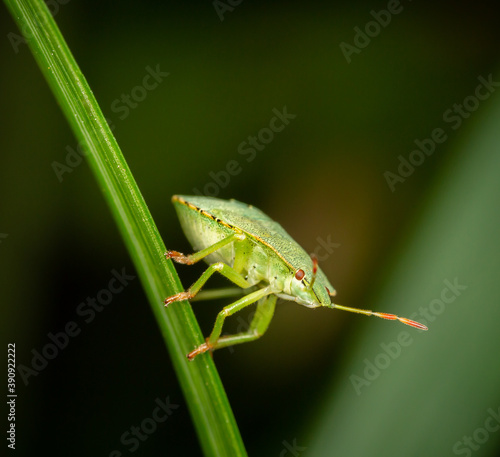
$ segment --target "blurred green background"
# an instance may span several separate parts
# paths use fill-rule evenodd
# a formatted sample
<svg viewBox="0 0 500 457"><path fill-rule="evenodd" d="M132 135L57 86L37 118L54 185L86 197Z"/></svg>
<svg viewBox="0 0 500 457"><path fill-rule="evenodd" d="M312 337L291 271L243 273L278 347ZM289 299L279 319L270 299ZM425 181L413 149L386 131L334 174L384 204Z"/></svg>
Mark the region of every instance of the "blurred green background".
<svg viewBox="0 0 500 457"><path fill-rule="evenodd" d="M169 199L174 193L205 193L252 203L280 222L309 253L330 241L330 252L321 251L321 266L338 291L338 303L392 312L428 322L427 334L396 324L325 309L314 310L281 301L267 335L257 342L216 352L214 356L250 456L500 455L500 378L497 286L499 282L500 121L498 27L495 3L403 2L385 27L370 24L388 2L344 2L326 4L243 2L221 13L212 2L120 2L119 9L109 2L52 3L55 18L110 122L168 248L189 251ZM25 385L17 373L17 449L23 456L50 449L52 455L120 455L200 455L190 418L162 340L138 279L134 279L87 323L78 305L103 294L116 269L134 275L132 264L87 165L75 152L77 143L5 7L1 16L1 82L0 251L2 283L2 338L16 344L17 363L29 367L35 350L39 352L72 320L82 330ZM398 173L401 158L418 160L416 141L426 140L439 128L447 138L411 172L389 186L385 172ZM204 334L209 333L222 302L194 303ZM268 142L266 127L284 106L295 117ZM157 402L167 399L177 407L163 424L149 421ZM203 266L177 267L186 288L203 272ZM358 39L359 49L346 58L339 44L353 45L357 29L373 35ZM264 138L255 154L244 151L250 136ZM228 333L249 321L245 312L225 328ZM144 78L155 68L170 75L159 77L156 86ZM129 441L134 427L147 428L142 441ZM212 286L224 286L224 280L213 279ZM463 287L453 293L454 281Z"/></svg>

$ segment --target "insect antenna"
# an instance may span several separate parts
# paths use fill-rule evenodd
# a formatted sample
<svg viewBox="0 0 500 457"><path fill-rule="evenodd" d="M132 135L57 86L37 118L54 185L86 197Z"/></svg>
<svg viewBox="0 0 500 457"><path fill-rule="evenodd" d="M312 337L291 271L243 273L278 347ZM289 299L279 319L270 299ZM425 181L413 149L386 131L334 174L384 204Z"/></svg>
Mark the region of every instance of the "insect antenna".
<svg viewBox="0 0 500 457"><path fill-rule="evenodd" d="M427 326L413 320L395 315L395 314L376 312L369 310L365 310L356 308L348 307L332 303L332 307L338 309L355 313L362 314L369 316L374 316L385 319L390 320L398 320L404 324L408 325L415 328L423 330L428 330Z"/></svg>
<svg viewBox="0 0 500 457"><path fill-rule="evenodd" d="M317 257L313 254L311 254L311 258L313 265L312 272L312 276L311 281L309 285L309 289L312 290L316 279L318 267L318 261Z"/></svg>

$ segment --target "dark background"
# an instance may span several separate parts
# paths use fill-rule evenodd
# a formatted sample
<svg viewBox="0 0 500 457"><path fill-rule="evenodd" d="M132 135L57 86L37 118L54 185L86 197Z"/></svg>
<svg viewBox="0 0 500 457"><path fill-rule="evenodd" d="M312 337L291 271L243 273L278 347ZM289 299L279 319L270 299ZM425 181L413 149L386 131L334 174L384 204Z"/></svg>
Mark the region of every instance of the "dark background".
<svg viewBox="0 0 500 457"><path fill-rule="evenodd" d="M432 216L448 183L469 156L468 144L492 118L498 126L498 93L478 105L456 129L443 118L445 112L474 93L480 76L498 81L498 11L487 3L401 1L401 10L349 63L339 47L342 42L353 44L355 30L374 20L369 11L387 9L387 2L338 2L334 4L242 2L220 18L211 2L72 2L56 7L56 20L113 129L168 248L190 252L170 202L172 194L192 194L197 189L253 204L281 223L309 253L323 239L339 245L320 264L338 291L338 303L409 315L440 294L443 280L458 276L444 267L424 283L418 269L398 274L404 264L424 266L445 259L452 265L471 265L467 257L434 250L424 259L413 260L407 248L434 220L437 230L426 234L426 246L451 240L468 215L466 195L458 195L449 218ZM17 364L30 366L34 350L40 352L50 341L48 334L62 332L69 321L76 321L81 331L26 386L17 375L17 447L22 456L50 450L52 455L108 455L115 449L127 455L132 448L121 442L122 435L151 415L158 398L179 406L137 449L139 455L200 455L200 450L185 403L155 321L137 277L87 324L77 312L78 305L107 287L114 270L135 271L87 163L67 154L78 146L25 44L11 44L19 32L4 6L1 18L1 111L0 224L2 292L2 336L16 344ZM395 359L373 387L354 393L348 365L359 375L380 350L380 342L393 342L403 326L325 309L315 310L280 301L268 333L255 343L216 352L214 357L250 455L291 455L294 439L304 455L368 455L356 450L362 443L373 450L370 439L394 443L394 455L453 455L454 444L483 425L488 409L499 410L499 390L483 388L498 382L498 329L482 326L496 321L479 307L499 308L493 278L487 304L478 296L464 298L469 313L462 316L485 340L469 339L467 326L457 328L445 312L428 334L410 333L416 342L399 359ZM479 203L470 203L485 234L471 239L464 234L463 248L486 243L489 249L474 269L477 276L498 278L498 236L485 229L497 223L497 207ZM383 173L397 172L400 154L404 158L437 127L446 131L447 139L392 192ZM251 135L257 135L284 106L296 117L249 161L237 149ZM169 75L124 117L122 94L137 94L148 69L158 67ZM396 394L417 398L419 387L439 398L456 385L455 402L406 405L393 399ZM209 334L221 301L193 304L204 333ZM432 353L444 347L455 354L455 336L468 348L485 347L452 363L446 356L431 363ZM473 455L498 455L499 433L492 433ZM401 296L412 300L415 307L394 300L390 287L404 283L416 285ZM204 268L178 266L178 272L187 288ZM238 161L240 173L225 180L222 172L231 160ZM483 183L483 171L470 175L471 190ZM435 367L445 367L448 377L425 378ZM484 392L483 402L464 398L463 392ZM498 156L496 138L484 148ZM72 169L58 177L54 169L63 164ZM419 360L418 347L425 337L429 343ZM383 385L392 387L383 396L375 393ZM474 290L472 276L461 280ZM376 396L380 404L374 409L368 401ZM379 339L365 337L373 327ZM408 377L397 378L401 364ZM394 439L397 428L407 441ZM233 331L243 322L234 317ZM330 409L332 399L344 404ZM352 417L338 416L345 409ZM459 376L459 368L471 378Z"/></svg>

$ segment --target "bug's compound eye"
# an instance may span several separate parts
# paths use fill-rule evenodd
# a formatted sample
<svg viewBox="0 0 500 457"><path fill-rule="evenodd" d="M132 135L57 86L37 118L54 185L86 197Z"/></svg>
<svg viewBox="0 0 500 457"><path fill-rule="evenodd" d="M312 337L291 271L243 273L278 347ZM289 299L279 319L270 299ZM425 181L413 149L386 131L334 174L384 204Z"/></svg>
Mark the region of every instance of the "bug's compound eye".
<svg viewBox="0 0 500 457"><path fill-rule="evenodd" d="M301 269L299 269L295 274L295 279L299 280L299 281L303 279L305 275L304 271Z"/></svg>

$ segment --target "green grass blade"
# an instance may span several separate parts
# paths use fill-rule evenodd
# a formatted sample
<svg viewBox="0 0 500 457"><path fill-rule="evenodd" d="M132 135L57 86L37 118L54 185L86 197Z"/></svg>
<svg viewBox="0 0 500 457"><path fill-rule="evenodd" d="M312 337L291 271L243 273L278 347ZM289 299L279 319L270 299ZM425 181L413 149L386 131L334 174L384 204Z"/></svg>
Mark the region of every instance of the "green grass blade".
<svg viewBox="0 0 500 457"><path fill-rule="evenodd" d="M171 262L164 259L165 247L148 209L124 158L86 81L46 6L42 0L24 1L5 0L9 10L24 34L40 68L51 88L78 140L83 146L94 174L111 210L140 277L167 346L191 413L205 456L244 456L246 453L221 381L210 356L205 354L190 364L185 355L204 340L190 306L185 302L172 304L166 311L162 303L164 298L182 290L181 284Z"/></svg>

